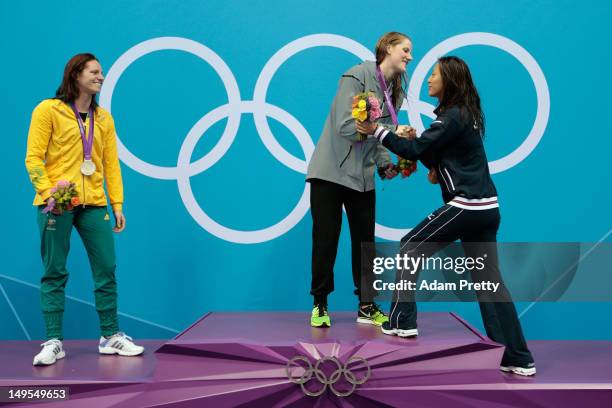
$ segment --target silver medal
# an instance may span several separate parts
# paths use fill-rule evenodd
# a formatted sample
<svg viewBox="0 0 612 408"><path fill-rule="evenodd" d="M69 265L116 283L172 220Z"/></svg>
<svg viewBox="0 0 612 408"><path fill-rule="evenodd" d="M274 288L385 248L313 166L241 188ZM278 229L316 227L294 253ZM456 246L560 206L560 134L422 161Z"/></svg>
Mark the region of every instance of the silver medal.
<svg viewBox="0 0 612 408"><path fill-rule="evenodd" d="M95 173L96 169L96 167L95 163L91 160L89 160L85 159L81 165L80 169L82 174L86 176L89 176Z"/></svg>

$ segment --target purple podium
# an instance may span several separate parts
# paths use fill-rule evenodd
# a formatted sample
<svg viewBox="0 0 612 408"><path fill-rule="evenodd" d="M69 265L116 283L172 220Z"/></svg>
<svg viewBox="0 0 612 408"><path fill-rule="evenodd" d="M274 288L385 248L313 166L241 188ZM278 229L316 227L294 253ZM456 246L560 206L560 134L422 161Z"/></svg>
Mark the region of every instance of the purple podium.
<svg viewBox="0 0 612 408"><path fill-rule="evenodd" d="M612 342L568 341L529 341L539 370L536 377L526 378L500 372L498 368L504 348L489 340L453 313L421 313L419 319L419 338L407 339L384 335L374 326L357 324L353 313L333 313L332 328L315 329L308 326L309 314L302 313L209 313L174 339L164 343L152 341L143 342L148 349L144 356L133 358L97 355L96 341L65 341L67 358L50 367L31 367L32 357L39 348L36 342L3 342L0 351L0 386L69 386L69 401L36 403L36 407L215 407L365 407L398 406L436 407L443 406L523 407L604 406L612 399Z"/></svg>

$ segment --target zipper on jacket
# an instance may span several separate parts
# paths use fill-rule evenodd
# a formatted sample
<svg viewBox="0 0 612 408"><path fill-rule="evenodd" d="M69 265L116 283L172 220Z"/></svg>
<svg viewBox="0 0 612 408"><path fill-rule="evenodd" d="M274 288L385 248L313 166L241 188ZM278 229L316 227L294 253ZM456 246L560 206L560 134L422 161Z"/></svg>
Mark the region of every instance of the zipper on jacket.
<svg viewBox="0 0 612 408"><path fill-rule="evenodd" d="M85 208L86 208L86 201L85 184L85 176L82 174L83 196L83 200L82 207Z"/></svg>
<svg viewBox="0 0 612 408"><path fill-rule="evenodd" d="M366 186L365 167L365 163L363 163L364 157L365 157L364 150L363 151L364 147L362 143L359 147L361 154L362 155L361 160L363 164L361 168L362 177L363 183L363 192L366 192Z"/></svg>
<svg viewBox="0 0 612 408"><path fill-rule="evenodd" d="M342 166L348 158L348 157L350 154L352 150L352 146L353 145L349 146L349 150L347 154L340 164L339 168L340 167L341 168Z"/></svg>

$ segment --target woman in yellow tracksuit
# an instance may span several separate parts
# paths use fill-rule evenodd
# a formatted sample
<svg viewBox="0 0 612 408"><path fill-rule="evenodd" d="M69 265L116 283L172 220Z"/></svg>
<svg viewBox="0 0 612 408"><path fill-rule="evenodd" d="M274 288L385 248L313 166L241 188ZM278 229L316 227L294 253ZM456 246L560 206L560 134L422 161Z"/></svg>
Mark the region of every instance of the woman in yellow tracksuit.
<svg viewBox="0 0 612 408"><path fill-rule="evenodd" d="M64 357L62 326L65 298L65 288L68 278L66 261L69 250L72 227L76 228L83 241L90 261L95 287L95 302L100 321L101 333L99 352L103 354L138 355L145 349L134 344L129 337L119 331L117 313L116 267L113 232L121 232L125 227L125 217L122 212L123 188L118 156L114 122L110 113L97 105L95 96L100 90L104 77L99 63L93 54L78 54L67 63L62 81L55 98L44 100L34 109L29 132L25 164L36 193L34 204L37 208L37 218L40 234L44 273L41 280L41 301L48 342L43 343L43 349L34 359L34 365L54 364L56 360ZM54 187L59 180L75 183L80 205L60 214L43 211ZM104 188L105 181L116 225L111 225Z"/></svg>

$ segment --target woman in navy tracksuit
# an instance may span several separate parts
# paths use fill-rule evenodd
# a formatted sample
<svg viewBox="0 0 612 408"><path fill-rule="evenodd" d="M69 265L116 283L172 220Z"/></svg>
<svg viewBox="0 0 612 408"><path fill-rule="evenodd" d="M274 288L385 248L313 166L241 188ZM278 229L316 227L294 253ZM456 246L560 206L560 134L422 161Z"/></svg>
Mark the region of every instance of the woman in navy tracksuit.
<svg viewBox="0 0 612 408"><path fill-rule="evenodd" d="M480 105L480 99L467 66L460 58L448 56L440 58L428 81L429 95L438 98L439 104L435 111L437 118L419 138L408 140L375 123L364 122L357 125L357 130L376 138L388 149L406 159L419 160L430 169L429 176L431 182L440 184L445 205L431 214L407 234L401 241L401 252L428 256L454 241L461 240L467 256L478 257L487 254L484 271L471 270L473 281L488 280L501 283L495 295L481 291L477 293L482 317L487 334L493 340L507 346L499 369L522 375L535 375L534 361L525 341L517 314L509 293L503 284L498 266L496 238L500 220L496 189L490 175L482 138L484 134L484 118ZM405 337L417 335L417 312L413 291L396 292L389 319L382 327L384 333ZM402 278L403 271L399 270L397 278ZM415 274L406 278L416 279Z"/></svg>

